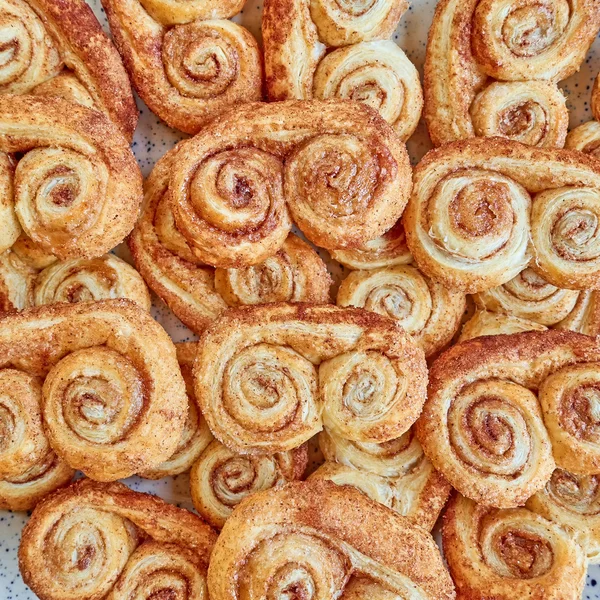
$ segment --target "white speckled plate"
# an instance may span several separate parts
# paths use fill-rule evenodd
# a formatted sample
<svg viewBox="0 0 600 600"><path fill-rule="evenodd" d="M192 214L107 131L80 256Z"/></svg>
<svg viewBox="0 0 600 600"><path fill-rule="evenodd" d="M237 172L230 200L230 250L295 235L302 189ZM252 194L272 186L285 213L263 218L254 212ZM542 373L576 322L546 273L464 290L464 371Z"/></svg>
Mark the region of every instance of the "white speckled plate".
<svg viewBox="0 0 600 600"><path fill-rule="evenodd" d="M35 600L35 596L23 583L18 569L17 554L21 530L27 518L25 514L0 511L0 600ZM155 162L183 136L167 127L138 99L140 118L133 145L134 152L144 175L148 174ZM410 0L411 6L401 21L394 38L421 71L423 66L427 36L436 0ZM591 118L589 104L591 89L595 76L600 70L600 39L597 39L579 73L564 82L562 87L568 99L568 106L571 113L571 128ZM133 489L155 493L168 501L191 509L187 474L154 482L135 477L125 481ZM155 298L153 314L177 342L193 339L193 334L174 317L162 302ZM249 0L245 9L234 20L244 25L260 39L260 23L262 0ZM417 162L431 145L422 122L408 145L413 162ZM587 600L600 600L600 566L589 567L587 584L583 597ZM108 30L99 0L88 0L104 27ZM119 248L117 253L125 254L126 250Z"/></svg>

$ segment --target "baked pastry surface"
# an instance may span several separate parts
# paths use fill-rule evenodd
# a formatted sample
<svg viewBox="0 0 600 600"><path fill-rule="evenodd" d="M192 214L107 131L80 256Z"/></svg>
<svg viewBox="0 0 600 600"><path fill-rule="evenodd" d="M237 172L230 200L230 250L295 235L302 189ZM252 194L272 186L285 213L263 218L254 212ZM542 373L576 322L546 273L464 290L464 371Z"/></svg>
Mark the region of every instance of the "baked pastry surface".
<svg viewBox="0 0 600 600"><path fill-rule="evenodd" d="M57 96L103 112L113 121L128 140L132 138L137 122L138 114L128 77L117 51L102 29L91 9L84 0L2 0L0 11L3 16L3 44L9 49L0 69L0 94L32 94L44 96Z"/></svg>
<svg viewBox="0 0 600 600"><path fill-rule="evenodd" d="M176 597L184 593L190 598L207 597L206 578L209 556L217 537L215 532L197 516L185 510L168 504L156 496L132 491L121 483L102 484L85 479L47 497L34 511L23 533L19 550L19 567L24 580L41 600L83 600L95 598L128 598L136 594L147 597L158 594Z"/></svg>
<svg viewBox="0 0 600 600"><path fill-rule="evenodd" d="M281 488L259 493L243 501L226 523L213 550L208 577L209 594L213 600L231 600L242 597L265 598L281 596L289 589L321 599L337 597L356 598L389 598L413 595L419 597L449 600L455 597L453 585L431 536L405 518L372 501L351 487L341 487L325 481L293 483Z"/></svg>
<svg viewBox="0 0 600 600"><path fill-rule="evenodd" d="M236 105L261 100L262 74L262 57L256 40L246 29L228 20L243 8L244 2L175 2L171 0L102 0L111 30L133 84L140 96L152 111L172 127L194 135L213 118Z"/></svg>

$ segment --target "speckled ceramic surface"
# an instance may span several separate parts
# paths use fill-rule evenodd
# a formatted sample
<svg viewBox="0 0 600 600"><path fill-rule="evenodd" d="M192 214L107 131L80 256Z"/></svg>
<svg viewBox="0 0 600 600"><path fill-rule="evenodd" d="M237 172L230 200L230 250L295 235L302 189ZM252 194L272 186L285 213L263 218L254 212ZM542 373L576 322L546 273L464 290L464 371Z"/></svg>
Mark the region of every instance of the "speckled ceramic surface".
<svg viewBox="0 0 600 600"><path fill-rule="evenodd" d="M17 553L21 530L27 519L27 514L0 511L0 600L32 600L37 597L24 585L18 570ZM140 119L133 145L133 149L144 175L148 174L155 162L183 136L167 127L138 99ZM425 46L436 0L410 0L411 6L403 18L394 38L421 71L425 56ZM589 103L592 84L596 75L600 70L600 39L597 39L579 73L567 80L561 85L568 99L572 127L590 119ZM191 509L187 474L154 482L134 477L125 482L135 490L155 493L168 501ZM153 314L177 342L195 338L170 312L163 303L155 299ZM234 20L244 25L260 39L260 24L262 0L249 1L243 12ZM412 160L415 164L431 146L422 121L408 145ZM600 600L600 566L593 566L589 568L587 585L583 597L587 600ZM99 0L88 0L104 27L108 30ZM126 249L120 248L115 252L126 258ZM341 274L332 266L333 276Z"/></svg>

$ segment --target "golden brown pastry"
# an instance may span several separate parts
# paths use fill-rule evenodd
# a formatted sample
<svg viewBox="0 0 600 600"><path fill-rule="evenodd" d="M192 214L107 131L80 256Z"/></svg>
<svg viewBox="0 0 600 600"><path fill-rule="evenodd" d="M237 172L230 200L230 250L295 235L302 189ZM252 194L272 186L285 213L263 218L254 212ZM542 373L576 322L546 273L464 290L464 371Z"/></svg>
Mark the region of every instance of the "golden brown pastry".
<svg viewBox="0 0 600 600"><path fill-rule="evenodd" d="M259 264L240 268L215 269L215 288L229 306L238 306L282 302L295 302L328 303L330 298L329 289L333 282L324 262L314 250L297 236L290 234L276 254Z"/></svg>
<svg viewBox="0 0 600 600"><path fill-rule="evenodd" d="M452 143L428 153L415 170L413 193L403 217L408 246L419 268L426 274L449 288L456 288L475 293L499 286L511 280L528 266L552 285L570 289L594 288L600 286L600 243L595 224L600 215L600 167L598 162L580 153L564 150L538 149L498 138L484 140L475 138Z"/></svg>
<svg viewBox="0 0 600 600"><path fill-rule="evenodd" d="M0 94L37 94L45 96L58 96L104 112L118 127L126 138L131 139L136 126L138 114L128 78L117 51L105 34L89 6L82 0L1 0L0 7L3 46L6 50L6 55L0 66Z"/></svg>
<svg viewBox="0 0 600 600"><path fill-rule="evenodd" d="M325 430L319 434L320 447L327 461L312 474L310 479L328 479L339 485L352 485L374 500L394 510L428 531L432 529L450 494L451 486L433 467L431 463L424 455L420 444L411 430L396 439L381 444L354 442L342 438Z"/></svg>
<svg viewBox="0 0 600 600"><path fill-rule="evenodd" d="M574 533L575 539L584 549L591 564L599 564L600 557L600 477L596 475L577 475L559 468L555 470L550 480L542 490L530 498L527 502L527 508L537 513Z"/></svg>
<svg viewBox="0 0 600 600"><path fill-rule="evenodd" d="M574 473L585 474L600 473L600 427L597 416L597 404L600 391L600 368L597 362L586 363L582 357L576 364L568 364L558 368L539 385L539 400L544 416L544 420L552 441L554 457L558 466Z"/></svg>
<svg viewBox="0 0 600 600"><path fill-rule="evenodd" d="M594 120L585 123L577 127L570 131L566 139L565 147L571 149L581 151L600 159L600 122ZM600 116L600 112L597 114Z"/></svg>
<svg viewBox="0 0 600 600"><path fill-rule="evenodd" d="M464 325L457 342L460 342L482 336L497 335L505 335L529 331L543 331L547 329L545 326L530 320L524 319L510 315L482 310L477 310L474 314Z"/></svg>
<svg viewBox="0 0 600 600"><path fill-rule="evenodd" d="M143 478L154 479L160 479L164 477L177 475L187 471L211 443L214 439L197 405L193 389L192 369L197 350L197 344L192 342L175 344L177 354L177 358L185 384L188 399L187 416L182 434L177 447L171 457L159 465L140 474Z"/></svg>
<svg viewBox="0 0 600 600"><path fill-rule="evenodd" d="M114 124L98 112L60 99L29 96L0 95L0 152L17 153L21 156L13 170L0 162L0 168L12 181L12 201L9 206L19 225L3 241L0 251L8 249L17 241L21 228L40 249L63 259L79 257L92 258L108 252L124 238L133 228L142 198L142 182L139 168L126 140Z"/></svg>
<svg viewBox="0 0 600 600"><path fill-rule="evenodd" d="M565 100L556 84L578 70L600 26L600 6L593 0L580 0L570 3L547 0L540 2L528 0L516 4L508 0L442 0L438 3L429 35L425 66L425 116L432 142L437 145L476 136L499 136L539 147L563 147L567 133L568 117Z"/></svg>
<svg viewBox="0 0 600 600"><path fill-rule="evenodd" d="M104 0L103 3L114 39L137 91L149 108L170 126L191 134L197 133L209 120L236 105L261 99L262 74L261 54L257 42L247 30L227 19L241 10L244 1L208 2L196 1L183 3L172 0Z"/></svg>
<svg viewBox="0 0 600 600"><path fill-rule="evenodd" d="M74 475L74 470L57 458L51 449L43 427L41 403L42 399L42 383L40 379L17 369L5 368L0 370L0 509L25 510L32 508L41 497L59 487L68 483Z"/></svg>
<svg viewBox="0 0 600 600"><path fill-rule="evenodd" d="M435 466L461 494L481 503L502 508L519 506L546 484L554 469L553 448L558 463L559 433L567 436L573 430L572 443L586 444L585 431L578 440L577 428L593 421L594 387L586 388L588 381L569 374L589 370L600 361L600 341L574 332L549 330L478 338L458 344L445 352L434 362L430 371L428 398L416 426L416 433L425 453ZM565 401L564 426L551 427L545 405L560 402ZM569 406L570 394L575 394L578 402ZM592 442L595 430L593 426L589 433ZM535 393L539 389L539 403Z"/></svg>
<svg viewBox="0 0 600 600"><path fill-rule="evenodd" d="M337 305L343 307L352 306L366 309L396 320L424 351L427 357L433 355L449 343L459 327L466 306L465 293L449 290L422 274L416 267L401 265L372 270L352 271L342 282L337 293Z"/></svg>
<svg viewBox="0 0 600 600"><path fill-rule="evenodd" d="M190 260L223 268L248 266L262 262L281 248L291 229L290 215L310 242L325 248L355 247L381 235L395 223L406 205L411 185L411 170L406 149L388 125L371 110L359 104L342 101L293 102L266 104L248 104L217 119L192 139L182 142L161 161L167 183L163 190L166 216L160 226L171 248L175 243ZM160 174L154 178L152 191L159 195Z"/></svg>
<svg viewBox="0 0 600 600"><path fill-rule="evenodd" d="M259 264L235 269L214 269L199 262L175 224L166 193L170 171L184 144L179 145L157 162L145 185L145 201L142 215L129 239L129 245L138 269L150 287L162 298L181 321L198 334L229 305L257 304L275 301L295 301L328 302L331 282L326 266L315 251L293 234L289 234L276 254Z"/></svg>
<svg viewBox="0 0 600 600"><path fill-rule="evenodd" d="M307 466L308 458L307 445L285 452L278 453L272 456L258 456L238 454L230 450L217 441L213 441L204 451L192 467L190 473L190 490L194 506L200 515L212 526L221 529L237 505L245 498L252 494L302 478Z"/></svg>
<svg viewBox="0 0 600 600"><path fill-rule="evenodd" d="M595 290L584 290L579 293L577 302L569 315L564 319L554 326L557 329L570 330L589 335L595 336L600 334L600 292Z"/></svg>
<svg viewBox="0 0 600 600"><path fill-rule="evenodd" d="M101 302L49 305L0 318L0 369L13 368L21 373L42 378L42 411L44 428L52 449L69 465L98 480L108 481L126 477L143 470L155 467L172 455L181 436L187 407L184 384L179 371L172 342L164 330L139 305L127 300L106 300Z"/></svg>
<svg viewBox="0 0 600 600"><path fill-rule="evenodd" d="M331 258L351 269L372 269L398 265L410 264L413 260L406 244L406 238L401 219L393 227L382 235L355 248L330 250Z"/></svg>
<svg viewBox="0 0 600 600"><path fill-rule="evenodd" d="M127 298L136 302L143 308L149 311L151 306L151 299L147 288L140 274L124 261L111 254L92 259L72 259L64 261L56 261L41 271L31 267L12 248L0 255L0 312L13 312L36 306L61 302L71 303L116 298Z"/></svg>
<svg viewBox="0 0 600 600"><path fill-rule="evenodd" d="M579 600L584 589L587 564L583 550L572 538L571 533L557 525L524 508L500 510L479 505L457 494L451 501L445 516L442 532L444 553L457 589L458 597L471 600L482 600L490 598L497 600L512 600L518 598L543 598L547 600Z"/></svg>
<svg viewBox="0 0 600 600"><path fill-rule="evenodd" d="M31 510L41 500L50 493L70 483L75 475L75 470L50 450L45 456L32 466L19 474L0 480L0 510L25 511Z"/></svg>
<svg viewBox="0 0 600 600"><path fill-rule="evenodd" d="M373 502L351 487L340 487L324 480L302 483L292 483L284 487L256 494L244 500L226 523L213 550L208 573L208 590L212 600L233 600L238 598L279 599L296 596L322 600L340 597L353 599L416 598L446 600L455 598L454 587L431 536L405 518Z"/></svg>
<svg viewBox="0 0 600 600"><path fill-rule="evenodd" d="M121 483L104 484L83 480L50 496L37 506L23 532L19 552L19 567L24 581L41 600L90 600L97 597L118 600L135 597L152 598L207 598L206 577L209 557L217 534L197 516L185 510L168 504L157 497L132 491Z"/></svg>
<svg viewBox="0 0 600 600"><path fill-rule="evenodd" d="M331 306L276 304L230 310L213 323L202 335L194 368L195 392L204 417L216 438L234 451L252 454L274 454L298 447L326 426L343 437L360 442L384 442L398 437L408 429L420 412L424 400L427 376L424 354L394 321L360 309L344 309Z"/></svg>
<svg viewBox="0 0 600 600"><path fill-rule="evenodd" d="M330 0L265 0L262 22L262 35L264 40L267 95L271 101L339 98L361 102L377 110L386 121L392 125L402 140L408 139L418 124L423 104L422 91L418 72L403 52L393 41L389 40L407 6L406 0L373 0L358 7Z"/></svg>

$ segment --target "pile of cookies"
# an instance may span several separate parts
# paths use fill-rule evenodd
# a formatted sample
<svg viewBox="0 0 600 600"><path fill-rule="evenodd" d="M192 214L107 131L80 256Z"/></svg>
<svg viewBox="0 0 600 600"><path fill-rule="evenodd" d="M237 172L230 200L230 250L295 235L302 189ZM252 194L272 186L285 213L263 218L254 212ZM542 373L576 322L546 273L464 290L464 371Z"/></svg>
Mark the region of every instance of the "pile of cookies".
<svg viewBox="0 0 600 600"><path fill-rule="evenodd" d="M0 509L33 512L23 532L18 557L23 580L41 600L221 600L580 599L588 565L600 562L600 124L593 120L569 132L567 102L558 84L579 69L600 29L598 0L439 0L429 34L422 90L418 70L391 38L408 4L403 0L264 0L261 43L231 19L243 9L244 0L102 0L114 43L83 0L0 0ZM163 155L144 180L131 147L138 116L132 86L150 109L170 126L190 135ZM155 480L187 473L195 514L118 482L134 475ZM198 339L176 344L152 315L150 289ZM434 148L412 167L406 145L423 114ZM131 252L131 264L110 252L124 241ZM340 263L345 274L333 292L332 264ZM592 112L600 120L599 84L592 89ZM442 551L430 534L441 516Z"/></svg>

